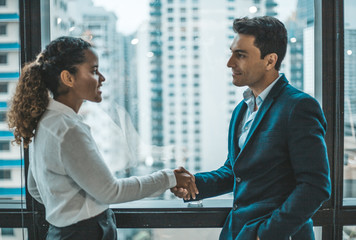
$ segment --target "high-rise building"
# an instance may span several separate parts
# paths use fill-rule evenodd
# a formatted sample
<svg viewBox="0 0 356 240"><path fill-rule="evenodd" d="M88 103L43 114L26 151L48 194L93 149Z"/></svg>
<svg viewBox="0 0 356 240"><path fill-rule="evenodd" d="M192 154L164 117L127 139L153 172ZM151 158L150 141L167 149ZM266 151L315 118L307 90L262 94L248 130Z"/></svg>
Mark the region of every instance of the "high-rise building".
<svg viewBox="0 0 356 240"><path fill-rule="evenodd" d="M356 88L356 33L356 29L349 28L345 28L345 38L344 67L344 106L345 104L344 113L344 119L345 125L344 129L345 139L345 154L349 156L346 157L351 159L356 160L356 153L354 147L356 144L356 94L355 96Z"/></svg>
<svg viewBox="0 0 356 240"><path fill-rule="evenodd" d="M286 26L288 33L288 46L287 53L289 62L285 65L289 67L288 71L290 74L288 77L290 83L296 87L309 93L314 90L311 86L315 83L310 81L314 81L313 71L314 67L314 19L314 2L307 0L298 0L296 12L286 21ZM307 53L308 59L304 59L304 53ZM304 72L304 67L308 67L306 74ZM304 44L304 40L309 41ZM305 75L308 79L304 79ZM305 37L304 34L308 34ZM306 50L303 48L306 47Z"/></svg>
<svg viewBox="0 0 356 240"><path fill-rule="evenodd" d="M352 8L351 8L345 12L344 47L344 183L343 196L346 198L356 198L356 180L355 176L356 148L356 94L355 96L356 88L356 71L355 67L356 63L356 22L353 13ZM349 1L348 6L356 6Z"/></svg>
<svg viewBox="0 0 356 240"><path fill-rule="evenodd" d="M19 26L19 10L18 1L0 1L0 200L16 200L25 198L25 183L23 171L24 167L23 160L24 159L19 146L10 143L14 138L13 133L10 131L6 122L6 114L9 107L8 103L15 89L19 75L20 69L20 49ZM0 239L18 239L22 238L22 229L4 228L0 228Z"/></svg>
<svg viewBox="0 0 356 240"><path fill-rule="evenodd" d="M91 43L99 59L99 70L107 80L103 83L102 90L102 95L103 99L100 104L87 102L84 103L80 111L86 121L91 127L93 135L99 147L104 159L113 173L127 166L125 162L119 161L119 159L125 159L124 152L120 146L123 140L122 132L119 125L119 115L117 111L120 97L125 95L125 89L122 89L120 83L120 68L119 64L121 51L120 47L119 38L116 27L117 21L117 16L112 12L108 11L101 7L94 6L92 0L76 0L72 1L67 1L67 15L69 24L66 35L81 37Z"/></svg>
<svg viewBox="0 0 356 240"><path fill-rule="evenodd" d="M166 166L183 165L192 171L208 170L219 166L226 155L228 125L231 113L236 105L242 98L242 89L238 89L232 85L231 72L227 69L226 64L230 54L229 47L235 35L232 28L233 20L238 17L250 16L250 17L268 14L275 15L273 9L278 5L272 1L241 0L211 1L171 1L151 0L150 5L150 50L152 57L150 62L151 90L151 144L169 147L170 157ZM159 156L153 156L154 160L160 162Z"/></svg>
<svg viewBox="0 0 356 240"><path fill-rule="evenodd" d="M14 138L13 133L10 131L6 122L6 113L9 107L8 102L14 92L19 75L20 67L20 57L19 22L19 10L18 1L0 1L0 199L20 199L22 194L24 193L23 164L23 157L21 154L20 148L16 145L11 144L11 142Z"/></svg>

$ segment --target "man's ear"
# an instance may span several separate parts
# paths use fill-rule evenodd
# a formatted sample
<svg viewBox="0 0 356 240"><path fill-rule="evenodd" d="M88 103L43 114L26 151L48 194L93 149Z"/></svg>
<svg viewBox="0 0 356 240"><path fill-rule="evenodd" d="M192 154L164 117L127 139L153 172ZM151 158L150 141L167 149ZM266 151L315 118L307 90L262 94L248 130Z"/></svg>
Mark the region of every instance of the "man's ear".
<svg viewBox="0 0 356 240"><path fill-rule="evenodd" d="M60 75L61 80L64 85L69 87L73 87L74 81L74 76L67 70L63 70Z"/></svg>
<svg viewBox="0 0 356 240"><path fill-rule="evenodd" d="M265 57L267 61L266 70L268 71L272 69L274 69L275 66L278 59L278 55L275 53L269 53L271 54L267 54Z"/></svg>

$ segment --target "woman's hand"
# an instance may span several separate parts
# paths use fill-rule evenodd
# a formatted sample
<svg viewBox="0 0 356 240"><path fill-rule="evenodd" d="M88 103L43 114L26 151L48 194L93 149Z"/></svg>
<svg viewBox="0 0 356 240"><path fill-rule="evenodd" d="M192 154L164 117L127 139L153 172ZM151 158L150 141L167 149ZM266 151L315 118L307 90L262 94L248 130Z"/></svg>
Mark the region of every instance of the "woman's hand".
<svg viewBox="0 0 356 240"><path fill-rule="evenodd" d="M175 168L174 173L177 181L177 185L175 187L171 188L171 192L175 194L178 197L183 198L186 200L190 200L191 196L194 200L196 198L196 194L200 194L196 186L195 181L195 177L188 171L182 167L180 167L176 169Z"/></svg>

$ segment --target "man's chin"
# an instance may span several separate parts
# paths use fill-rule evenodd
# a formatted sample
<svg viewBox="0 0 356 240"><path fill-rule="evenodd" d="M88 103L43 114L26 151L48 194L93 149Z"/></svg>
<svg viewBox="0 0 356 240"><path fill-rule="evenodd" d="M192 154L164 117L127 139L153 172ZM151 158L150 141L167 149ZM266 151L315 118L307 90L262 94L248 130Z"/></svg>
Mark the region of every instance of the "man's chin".
<svg viewBox="0 0 356 240"><path fill-rule="evenodd" d="M232 85L236 85L234 86L241 87L246 85L242 83L242 82L235 79L233 79L232 83L234 84Z"/></svg>

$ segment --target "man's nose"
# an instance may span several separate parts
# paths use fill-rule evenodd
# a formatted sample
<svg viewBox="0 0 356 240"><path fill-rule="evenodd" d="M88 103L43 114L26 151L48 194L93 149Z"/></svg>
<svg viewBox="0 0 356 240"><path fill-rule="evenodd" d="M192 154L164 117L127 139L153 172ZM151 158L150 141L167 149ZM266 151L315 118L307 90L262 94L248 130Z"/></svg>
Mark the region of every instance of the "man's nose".
<svg viewBox="0 0 356 240"><path fill-rule="evenodd" d="M233 61L232 56L231 56L228 61L227 63L227 67L231 68L235 66L234 62Z"/></svg>

